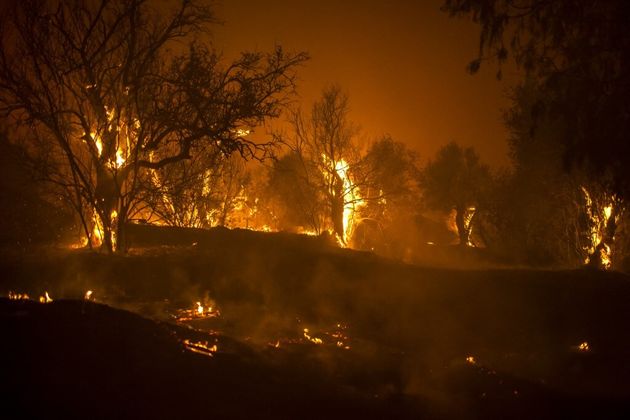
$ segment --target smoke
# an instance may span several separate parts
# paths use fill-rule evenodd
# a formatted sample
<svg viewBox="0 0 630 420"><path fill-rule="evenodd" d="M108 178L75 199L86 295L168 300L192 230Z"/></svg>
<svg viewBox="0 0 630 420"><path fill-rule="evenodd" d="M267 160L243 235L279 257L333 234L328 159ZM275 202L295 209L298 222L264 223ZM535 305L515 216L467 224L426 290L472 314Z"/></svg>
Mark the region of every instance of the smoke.
<svg viewBox="0 0 630 420"><path fill-rule="evenodd" d="M630 342L616 318L629 319L627 278L613 273L565 272L514 270L450 270L407 265L367 253L331 247L315 238L293 235L219 230L192 247L143 249L124 257L78 252L34 257L27 261L2 261L5 276L1 288L36 296L47 290L53 298L81 298L91 289L95 300L171 323L177 310L194 309L197 302L217 309L221 316L195 319L186 323L194 329L218 333L238 340L280 366L300 366L349 388L382 396L409 395L441 405L458 397L463 407L485 392L500 396L514 388L523 389L542 378L565 390L577 387L563 369L567 369L567 358L580 358L574 347L587 340L595 349L611 348L610 336L619 337L613 348L630 348ZM595 301L606 302L611 311L591 303ZM596 282L607 281L609 288L595 288ZM619 328L619 333L611 333L610 328ZM466 361L471 356L475 364Z"/></svg>

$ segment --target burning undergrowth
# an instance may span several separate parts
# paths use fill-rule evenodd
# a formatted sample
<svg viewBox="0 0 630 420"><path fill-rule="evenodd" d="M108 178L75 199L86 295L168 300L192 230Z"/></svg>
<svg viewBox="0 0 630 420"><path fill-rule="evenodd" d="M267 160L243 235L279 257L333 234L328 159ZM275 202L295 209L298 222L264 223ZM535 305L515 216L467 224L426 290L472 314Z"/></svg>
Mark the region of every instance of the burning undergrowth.
<svg viewBox="0 0 630 420"><path fill-rule="evenodd" d="M11 265L5 261L3 287L17 297L31 296L23 304L41 308L69 305L61 298L74 298L87 309L105 304L135 312L169 331L170 343L179 352L214 364L229 360L247 361L247 368L321 391L344 389L344 397L383 405L399 399L393 406L416 413L429 409L492 414L492 410L524 408L533 402L544 401L543 412L557 403L565 409L581 399L600 408L600 401L627 401L630 395L626 364L630 343L625 330L630 319L627 303L630 293L626 277L614 273L519 271L459 271L421 268L395 263L363 253L334 248L297 246L291 237L286 243L274 236L261 235L258 239L244 243L227 236L220 247L199 245L189 248L155 250L124 257L76 253ZM46 293L54 301L39 305L38 298ZM203 388L207 380L195 376L191 381Z"/></svg>

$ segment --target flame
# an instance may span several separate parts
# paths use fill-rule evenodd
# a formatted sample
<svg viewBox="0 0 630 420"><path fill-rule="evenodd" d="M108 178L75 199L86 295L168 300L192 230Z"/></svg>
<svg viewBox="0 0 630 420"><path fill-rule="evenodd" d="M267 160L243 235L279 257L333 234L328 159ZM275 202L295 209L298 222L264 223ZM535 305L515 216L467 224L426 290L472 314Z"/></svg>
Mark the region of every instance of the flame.
<svg viewBox="0 0 630 420"><path fill-rule="evenodd" d="M45 291L44 295L39 297L39 302L42 303L49 303L53 301L53 300L49 295L47 291Z"/></svg>
<svg viewBox="0 0 630 420"><path fill-rule="evenodd" d="M466 212L464 216L464 226L466 230L467 234L467 238L466 245L471 247L475 247L475 246L471 240L472 236L473 227L471 223L476 211L476 207L469 207Z"/></svg>
<svg viewBox="0 0 630 420"><path fill-rule="evenodd" d="M211 305L204 306L201 301L194 302L193 309L186 309L178 310L174 318L179 322L184 322L191 321L195 319L204 318L212 318L220 316L220 311Z"/></svg>
<svg viewBox="0 0 630 420"><path fill-rule="evenodd" d="M126 160L123 156L123 153L121 149L117 149L116 154L116 167L119 168L123 166Z"/></svg>
<svg viewBox="0 0 630 420"><path fill-rule="evenodd" d="M321 338L315 337L311 337L310 333L309 335L309 330L308 328L304 328L303 331L303 336L308 340L315 344L323 344L323 342Z"/></svg>
<svg viewBox="0 0 630 420"><path fill-rule="evenodd" d="M87 290L84 296L85 301L86 300L91 300L93 292L92 290Z"/></svg>
<svg viewBox="0 0 630 420"><path fill-rule="evenodd" d="M115 251L117 248L117 232L118 218L118 214L116 210L113 210L110 214L111 237L112 243L112 247Z"/></svg>
<svg viewBox="0 0 630 420"><path fill-rule="evenodd" d="M588 190L582 186L581 189L583 193L586 204L586 212L590 222L589 243L584 249L587 255L584 262L587 264L591 262L591 256L597 253L602 265L603 269L608 269L612 266L611 253L611 247L605 241L604 233L613 214L613 204L615 200L615 196L606 198L611 202L599 211L595 205Z"/></svg>
<svg viewBox="0 0 630 420"><path fill-rule="evenodd" d="M211 357L218 351L218 347L216 343L211 346L209 344L207 341L193 341L186 339L183 342L185 348L190 351L195 353L200 354Z"/></svg>
<svg viewBox="0 0 630 420"><path fill-rule="evenodd" d="M129 139L130 131L126 125L122 122L115 127L116 132L118 132L117 137L118 140L116 148L115 159L106 163L112 169L117 169L121 167L125 164L127 151L129 150ZM90 134L98 153L98 157L102 157L104 147L103 146L103 141L99 133L92 131ZM115 110L105 106L105 111L109 125L107 127L107 131L111 132L114 128L112 125L115 115ZM138 120L134 118L133 127L135 130L139 129L140 125ZM124 140L125 146L123 149L122 145L123 141L120 140Z"/></svg>
<svg viewBox="0 0 630 420"><path fill-rule="evenodd" d="M30 298L28 294L24 293L16 293L10 290L8 296L10 300L29 300Z"/></svg>
<svg viewBox="0 0 630 420"><path fill-rule="evenodd" d="M467 236L465 244L470 247L477 247L472 241L472 236L473 228L472 221L476 211L476 207L470 205L464 212L463 218L464 226ZM457 213L457 209L452 209L448 215L446 222L447 229L459 237L458 227L456 221ZM434 243L426 243L431 245Z"/></svg>
<svg viewBox="0 0 630 420"><path fill-rule="evenodd" d="M91 136L94 141L98 154L99 158L102 154L103 150L103 144L101 138L96 133L92 132L91 135Z"/></svg>
<svg viewBox="0 0 630 420"><path fill-rule="evenodd" d="M97 247L101 245L103 241L104 235L104 231L100 216L99 216L97 211L93 208L93 215L92 219L93 223L92 240L92 244Z"/></svg>
<svg viewBox="0 0 630 420"><path fill-rule="evenodd" d="M318 236L318 232L314 230L310 229L305 229L304 227L300 227L297 229L297 233L309 236Z"/></svg>
<svg viewBox="0 0 630 420"><path fill-rule="evenodd" d="M352 180L349 173L350 166L343 158L335 162L326 155L322 153L322 158L328 169L322 172L329 182L333 182L332 177L329 171L334 171L343 183L343 188L342 197L344 201L343 216L343 237L338 238L342 244L346 244L351 236L354 226L354 221L356 213L359 209L365 205L365 202L358 192L358 189Z"/></svg>
<svg viewBox="0 0 630 420"><path fill-rule="evenodd" d="M465 359L468 364L475 365L477 364L477 362L474 356L470 355L465 358L467 359Z"/></svg>
<svg viewBox="0 0 630 420"><path fill-rule="evenodd" d="M588 342L584 341L585 342L580 343L577 347L578 350L583 352L587 352L590 351L590 347Z"/></svg>
<svg viewBox="0 0 630 420"><path fill-rule="evenodd" d="M96 209L93 209L93 214L92 219L93 223L92 236L92 246L98 247L102 245L105 235L105 230L101 218L98 213ZM117 248L117 242L116 229L118 221L118 214L116 210L112 210L110 214L110 225L111 233L112 247L115 251Z"/></svg>

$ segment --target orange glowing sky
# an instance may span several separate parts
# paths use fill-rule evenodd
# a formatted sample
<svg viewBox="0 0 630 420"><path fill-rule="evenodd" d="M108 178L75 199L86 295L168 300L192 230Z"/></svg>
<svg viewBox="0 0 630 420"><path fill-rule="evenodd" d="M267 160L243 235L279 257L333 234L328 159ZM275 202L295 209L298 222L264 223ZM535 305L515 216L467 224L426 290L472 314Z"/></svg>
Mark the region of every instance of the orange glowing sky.
<svg viewBox="0 0 630 420"><path fill-rule="evenodd" d="M214 43L229 56L240 50L268 50L277 43L289 50L306 50L312 58L300 71L298 91L302 102L308 109L326 84L337 83L349 94L351 103L351 119L360 125L364 142L387 133L418 151L422 160L432 157L439 147L452 140L475 147L484 161L495 166L508 164L506 140L507 132L501 122L501 109L510 105L504 94L517 78L515 71L504 71L504 81L495 80L496 66L487 64L475 77L466 73L465 68L478 49L478 27L467 20L453 19L439 10L442 0L343 1L325 0L219 0L217 9L219 17L225 23L214 28Z"/></svg>

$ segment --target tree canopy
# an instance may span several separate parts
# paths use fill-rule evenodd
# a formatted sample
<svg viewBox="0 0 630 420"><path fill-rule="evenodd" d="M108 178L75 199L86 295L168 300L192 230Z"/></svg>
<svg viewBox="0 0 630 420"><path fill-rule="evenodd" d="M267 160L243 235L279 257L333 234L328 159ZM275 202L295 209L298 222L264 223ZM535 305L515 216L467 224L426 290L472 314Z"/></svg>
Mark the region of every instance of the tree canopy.
<svg viewBox="0 0 630 420"><path fill-rule="evenodd" d="M440 149L435 159L429 162L421 174L421 184L424 190L424 197L427 207L447 212L452 210L456 211L456 223L460 244L465 246L469 243L472 220L484 191L488 186L490 175L488 167L480 163L478 155L472 147L464 148L453 141Z"/></svg>
<svg viewBox="0 0 630 420"><path fill-rule="evenodd" d="M627 29L630 23L630 4L624 0L586 0L582 1L564 0L551 1L543 0L446 0L442 8L454 16L469 16L481 27L478 57L470 63L469 70L474 73L485 60L496 60L499 64L499 76L502 64L511 56L537 85L539 95L537 104L532 110L535 122L540 115L562 124L559 134L553 138L563 146L565 167L586 169L592 176L609 180L609 189L626 197L630 196L630 170L625 160L630 151L630 145L627 134L630 128L630 111L627 99L630 95L630 34Z"/></svg>
<svg viewBox="0 0 630 420"><path fill-rule="evenodd" d="M30 150L47 162L47 175L52 184L70 191L89 238L92 224L99 225L104 233L104 246L111 250L124 241L123 228L129 215L139 205L138 194L142 178L150 177L150 172L190 158L201 150L213 148L227 155L237 152L246 157L253 155L263 146L246 138L248 130L279 114L294 87L294 69L308 57L303 53L287 54L279 47L269 53L247 52L231 63L223 63L220 56L203 38L215 20L212 8L197 0L180 0L171 11L157 10L146 0L114 0L53 2L26 0L13 3L0 18L0 113L20 124L19 133L32 140Z"/></svg>

